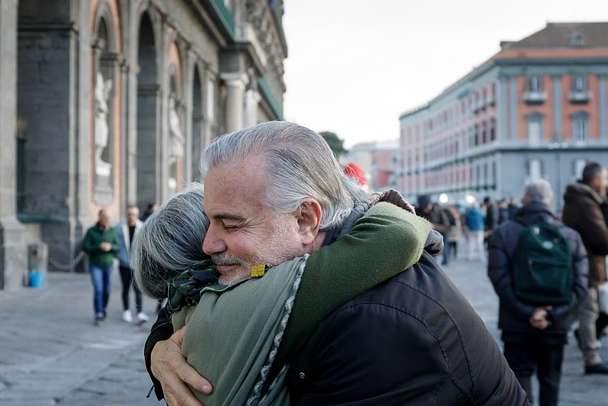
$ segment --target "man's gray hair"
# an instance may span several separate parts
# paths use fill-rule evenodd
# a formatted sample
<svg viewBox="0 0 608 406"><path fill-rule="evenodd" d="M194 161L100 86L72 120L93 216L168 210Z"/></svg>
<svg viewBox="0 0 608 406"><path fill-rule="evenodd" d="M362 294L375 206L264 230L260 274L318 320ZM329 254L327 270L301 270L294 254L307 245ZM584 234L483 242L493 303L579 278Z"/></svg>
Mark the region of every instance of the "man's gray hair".
<svg viewBox="0 0 608 406"><path fill-rule="evenodd" d="M535 202L539 202L551 207L553 203L554 195L552 188L549 182L543 179L536 179L538 180L533 180L526 183L524 189L524 198L528 203Z"/></svg>
<svg viewBox="0 0 608 406"><path fill-rule="evenodd" d="M185 191L174 196L158 210L148 218L134 239L131 251L131 264L137 284L148 296L161 299L167 296L167 282L182 272L191 268L197 268L210 258L202 250L203 240L209 225L209 221L203 210L203 189L202 185L194 183Z"/></svg>
<svg viewBox="0 0 608 406"><path fill-rule="evenodd" d="M347 179L328 145L320 135L310 129L293 123L281 121L274 121L260 124L222 136L206 149L201 166L203 177L212 169L226 162L243 161L252 156L259 155L264 156L269 185L265 203L279 213L292 213L296 211L304 199L311 198L319 202L323 210L320 226L322 230L335 226L339 226L350 213L355 203L366 200L366 193Z"/></svg>

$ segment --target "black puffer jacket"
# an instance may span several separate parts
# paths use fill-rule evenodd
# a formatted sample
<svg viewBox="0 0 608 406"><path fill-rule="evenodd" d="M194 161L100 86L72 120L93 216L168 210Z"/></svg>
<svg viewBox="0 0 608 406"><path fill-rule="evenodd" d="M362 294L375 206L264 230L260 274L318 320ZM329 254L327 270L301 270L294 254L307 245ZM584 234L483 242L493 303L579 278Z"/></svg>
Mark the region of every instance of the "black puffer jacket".
<svg viewBox="0 0 608 406"><path fill-rule="evenodd" d="M427 249L418 264L387 282L359 296L330 315L291 360L288 381L292 404L300 406L338 405L376 406L429 405L456 406L463 405L508 406L528 405L527 398L507 364L495 341L471 306L440 268Z"/></svg>
<svg viewBox="0 0 608 406"><path fill-rule="evenodd" d="M507 364L495 341L469 303L451 282L431 256L441 245L441 236L434 232L419 263L387 282L359 296L338 309L322 322L316 331L291 358L287 381L293 405L306 406L340 405L363 406L425 406L429 405L450 406L520 406L529 404L525 393ZM151 350L158 340L167 339L172 333L171 325L162 312L146 344L145 352L148 369ZM158 381L154 380L157 396L162 397L162 390Z"/></svg>
<svg viewBox="0 0 608 406"><path fill-rule="evenodd" d="M534 311L534 306L524 303L516 298L512 286L511 265L520 234L527 225L550 222L559 227L562 234L567 240L573 257L573 284L572 289L573 299L570 305L559 306L549 310L549 317L553 324L543 332L566 334L571 325L575 308L586 296L588 271L587 256L583 242L579 234L574 230L560 223L546 206L540 203L533 203L517 211L515 221L509 221L496 229L489 241L488 275L500 300L499 321L499 328L505 332L513 332L524 333L536 330L528 322Z"/></svg>

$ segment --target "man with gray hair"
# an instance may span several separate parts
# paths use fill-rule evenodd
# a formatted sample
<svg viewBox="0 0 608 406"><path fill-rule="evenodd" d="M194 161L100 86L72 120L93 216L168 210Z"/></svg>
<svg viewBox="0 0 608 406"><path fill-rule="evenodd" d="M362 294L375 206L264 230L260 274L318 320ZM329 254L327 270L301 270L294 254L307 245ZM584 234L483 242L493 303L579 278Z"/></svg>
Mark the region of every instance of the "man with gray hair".
<svg viewBox="0 0 608 406"><path fill-rule="evenodd" d="M506 358L529 397L533 397L531 390L531 377L536 369L539 381L541 406L553 406L558 404L559 388L564 349L577 306L585 299L587 282L587 256L582 240L578 233L562 224L551 211L553 203L553 192L549 183L541 179L526 183L523 200L523 208L516 214L515 218L498 227L489 240L488 274L500 301L499 321Z"/></svg>
<svg viewBox="0 0 608 406"><path fill-rule="evenodd" d="M526 396L489 333L466 299L453 286L429 253L425 253L418 264L389 281L374 288L342 306L320 323L315 333L297 343L298 351L288 354L277 353L270 375L276 374L283 366L288 365L287 383L292 405L469 405L527 405ZM274 265L300 255L315 252L350 230L353 224L368 208L370 197L346 179L326 142L316 132L289 122L268 122L221 137L206 149L204 174L205 190L204 209L211 221L202 247L216 264L222 284L231 284L248 277L257 265ZM181 353L182 329L174 333L170 324L162 313L146 343L146 361L159 399L164 396L170 405L201 405L190 393L187 384L205 393L211 392L213 382L208 382L186 363ZM299 289L315 289L302 285Z"/></svg>

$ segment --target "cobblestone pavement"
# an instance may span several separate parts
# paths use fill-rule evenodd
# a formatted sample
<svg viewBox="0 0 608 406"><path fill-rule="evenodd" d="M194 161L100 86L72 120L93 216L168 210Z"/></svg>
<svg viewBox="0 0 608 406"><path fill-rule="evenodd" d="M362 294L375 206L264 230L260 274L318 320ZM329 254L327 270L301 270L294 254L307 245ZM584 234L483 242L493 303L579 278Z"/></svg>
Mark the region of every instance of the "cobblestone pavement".
<svg viewBox="0 0 608 406"><path fill-rule="evenodd" d="M79 274L50 274L45 289L25 289L13 292L0 292L0 395L0 405L36 406L40 405L79 406L159 405L154 398L145 398L150 386L143 362L142 350L148 326L134 326L121 321L118 274L113 272L113 292L110 303L108 320L99 328L92 324L92 292L88 276ZM608 377L585 377L582 373L582 358L572 342L566 350L561 397L561 406L606 406L608 395ZM498 336L496 329L497 301L480 263L459 261L448 267L446 271L469 299L493 333ZM155 303L150 300L144 303L149 314L153 311ZM608 360L608 341L604 340L603 354Z"/></svg>
<svg viewBox="0 0 608 406"><path fill-rule="evenodd" d="M78 405L96 406L133 405L158 405L157 400L145 399L150 386L143 362L142 347L148 332L148 327L124 323L121 318L122 310L118 272L112 272L113 285L107 320L99 327L93 326L92 288L88 274L49 274L44 289L26 289L10 292L0 292L0 391L0 405L36 406L49 405L73 406ZM156 303L144 299L145 311L151 314Z"/></svg>

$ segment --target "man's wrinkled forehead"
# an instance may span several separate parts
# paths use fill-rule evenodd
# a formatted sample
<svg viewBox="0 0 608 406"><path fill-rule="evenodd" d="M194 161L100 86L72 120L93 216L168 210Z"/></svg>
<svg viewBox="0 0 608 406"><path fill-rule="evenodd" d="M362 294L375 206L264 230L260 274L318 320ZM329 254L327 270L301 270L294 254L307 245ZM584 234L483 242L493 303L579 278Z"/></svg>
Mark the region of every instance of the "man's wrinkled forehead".
<svg viewBox="0 0 608 406"><path fill-rule="evenodd" d="M204 206L208 215L215 216L220 213L244 217L252 210L258 210L265 207L265 198L268 186L265 161L261 156L255 155L242 160L237 160L223 163L209 170L205 179L205 193Z"/></svg>

